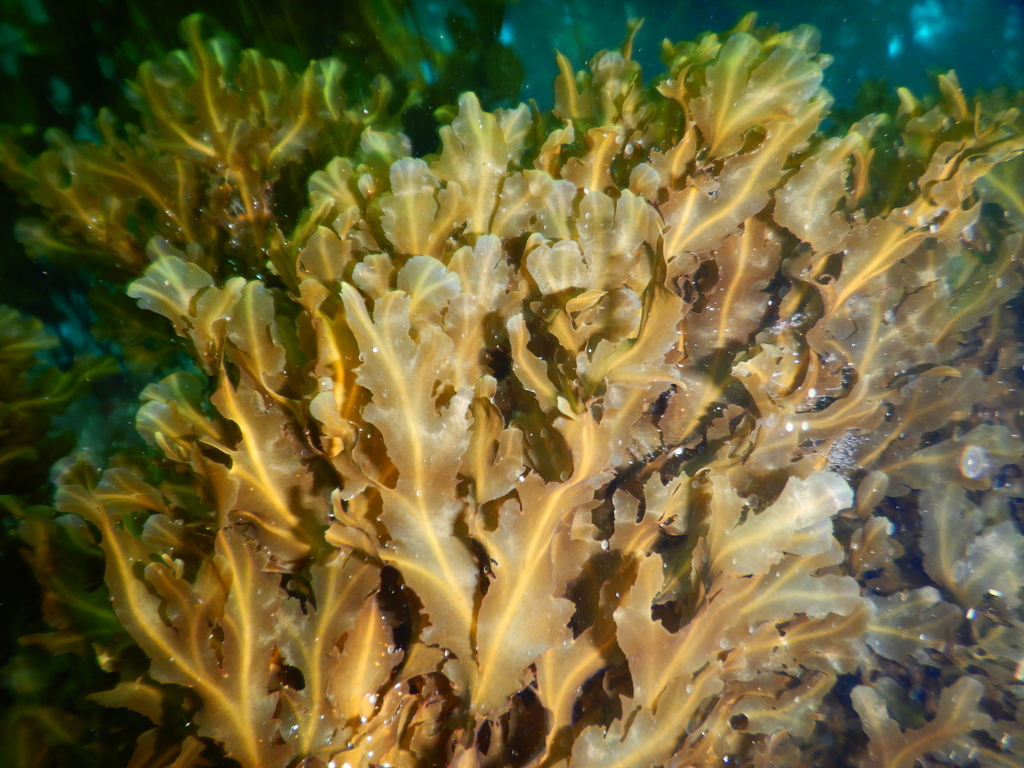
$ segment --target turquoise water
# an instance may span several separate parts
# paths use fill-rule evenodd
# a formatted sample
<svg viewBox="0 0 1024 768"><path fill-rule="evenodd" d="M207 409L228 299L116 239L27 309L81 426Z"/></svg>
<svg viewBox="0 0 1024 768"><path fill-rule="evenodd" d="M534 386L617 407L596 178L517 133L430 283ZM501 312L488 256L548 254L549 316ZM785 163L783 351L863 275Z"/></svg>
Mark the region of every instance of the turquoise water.
<svg viewBox="0 0 1024 768"><path fill-rule="evenodd" d="M551 52L556 47L580 68L595 50L620 46L628 19L645 18L645 22L637 36L635 56L651 76L662 66L658 59L661 40L688 40L705 31L727 29L746 13L757 12L759 23L776 24L783 30L801 24L812 24L821 31L822 50L836 58L826 74L826 84L839 103L850 102L863 80L886 78L890 87L905 86L919 93L930 86L929 72L944 72L954 67L967 92L1007 83L1020 87L1024 82L1024 5L1018 0L870 0L852 2L724 0L720 2L649 0L521 0L508 5L501 39L511 45L523 61L527 74L523 98L534 98L542 107L550 105L550 84L557 72ZM419 4L429 27L436 27L452 3L427 0Z"/></svg>

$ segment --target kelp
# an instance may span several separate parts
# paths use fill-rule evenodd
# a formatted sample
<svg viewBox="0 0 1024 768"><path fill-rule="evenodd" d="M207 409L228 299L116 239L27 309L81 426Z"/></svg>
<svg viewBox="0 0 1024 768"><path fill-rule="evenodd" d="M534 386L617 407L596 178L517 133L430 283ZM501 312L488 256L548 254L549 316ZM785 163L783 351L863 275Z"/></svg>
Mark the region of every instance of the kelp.
<svg viewBox="0 0 1024 768"><path fill-rule="evenodd" d="M177 23L189 9L175 2L143 7L134 0L122 0L91 12L58 0L46 0L29 10L8 2L16 43L8 63L14 72L0 73L3 89L11 95L1 111L0 176L18 193L0 215L3 227L13 227L30 255L85 272L92 317L78 319L95 337L131 351L124 360L133 375L174 370L178 348L150 330L145 316L124 300L123 281L149 263L144 254L156 235L174 240L181 229L187 239L230 254L226 272L260 273L283 242L277 227L298 215L304 205L306 177L334 156L351 154L364 127L404 128L418 144L437 142L434 110L453 101L461 89L479 89L495 100L509 100L520 87L521 67L509 48L498 40L503 4L472 0L448 14L434 36L423 35L415 8L404 0L363 0L338 11L283 3L275 14L265 4L231 0L210 8L217 20L194 14ZM4 283L31 289L5 293L3 300L52 319L53 309L45 294L74 303L81 288L39 279L20 253L4 253ZM69 105L37 94L68 90ZM20 144L51 148L33 159ZM51 211L48 219L28 218L39 204ZM258 50L240 51L236 39L256 41ZM172 51L178 26L188 50ZM112 250L120 254L116 265L104 257ZM205 266L215 273L222 267L216 259ZM457 40L458 50L448 50L444 40ZM64 39L63 25L78 31Z"/></svg>
<svg viewBox="0 0 1024 768"><path fill-rule="evenodd" d="M308 205L287 229L266 194L258 211L208 205L188 228L157 207L163 229L145 243L100 238L73 225L50 230L62 241L90 240L95 257L136 277L125 290L191 352L191 364L145 389L136 424L151 453L95 471L82 462L64 468L55 507L99 543L114 613L150 665L142 674L123 651L106 661L122 681L97 699L150 717L131 764L188 766L229 759L245 766L598 766L811 765L1018 764L1023 713L1018 699L1022 571L1019 507L1022 460L1018 318L1008 305L1022 289L1019 179L1006 171L1024 151L1017 110L965 99L951 74L930 106L903 92L900 114L869 116L828 136L821 127L830 107L814 30L763 31L750 16L730 32L663 47L668 72L646 88L628 49L599 53L580 74L561 58L554 113L483 107L474 93L462 94L436 154L416 158L405 137L369 125L308 180ZM276 124L242 79L223 96L195 80L160 81L191 122L149 121L135 140L162 161L144 167L165 181L184 158L225 158L216 137L246 136L254 153L230 184L301 151L304 115L323 114L322 66L296 79L272 67L284 89ZM50 218L67 225L73 191L142 165L109 143L48 156L54 165L94 153L107 159L94 178L83 166L59 196L37 196ZM183 692L187 726L163 716ZM217 45L195 39L189 61L211 56Z"/></svg>
<svg viewBox="0 0 1024 768"><path fill-rule="evenodd" d="M39 321L6 306L0 306L0 510L0 567L5 619L0 636L0 652L4 661L0 674L5 699L0 725L7 737L9 763L19 765L29 756L40 761L64 750L65 754L89 727L105 734L96 740L110 753L118 740L106 738L119 718L111 711L86 713L80 705L81 693L108 685L89 645L94 642L109 647L132 645L110 605L106 589L75 590L81 575L102 562L102 554L82 524L68 520L66 525L55 524L50 506L53 490L48 478L51 465L75 447L74 435L64 427L69 407L89 391L91 383L117 371L112 359L82 357L64 368L55 364L59 342Z"/></svg>

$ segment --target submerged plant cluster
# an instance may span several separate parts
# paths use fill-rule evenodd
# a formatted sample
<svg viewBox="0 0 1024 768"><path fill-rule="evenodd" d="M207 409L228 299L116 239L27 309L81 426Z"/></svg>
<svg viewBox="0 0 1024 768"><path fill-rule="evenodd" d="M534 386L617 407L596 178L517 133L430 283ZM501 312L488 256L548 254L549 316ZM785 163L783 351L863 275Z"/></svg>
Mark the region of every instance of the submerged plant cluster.
<svg viewBox="0 0 1024 768"><path fill-rule="evenodd" d="M91 700L136 711L153 722L136 743L130 766L522 766L588 768L671 766L1007 766L1024 764L1022 461L1019 314L1024 206L1024 123L1008 94L966 100L952 72L939 78L940 97L926 103L901 90L898 110L823 129L830 106L814 29L757 29L751 16L730 32L663 46L667 72L647 86L629 50L598 53L582 73L560 57L554 110L484 109L473 92L462 94L434 154L417 158L384 100L346 102L338 68L324 60L297 74L251 50L238 54L186 21L187 50L141 68L133 87L143 118L139 128L99 119L100 144L61 140L37 159L4 150L5 177L43 212L18 230L30 253L61 262L88 259L148 316L138 350L162 376L143 390L135 425L149 449L113 457L102 471L76 456L57 466L55 507L17 508L52 632L31 641L96 656L113 681ZM329 156L296 200L296 170L311 157ZM102 562L103 582L75 576Z"/></svg>

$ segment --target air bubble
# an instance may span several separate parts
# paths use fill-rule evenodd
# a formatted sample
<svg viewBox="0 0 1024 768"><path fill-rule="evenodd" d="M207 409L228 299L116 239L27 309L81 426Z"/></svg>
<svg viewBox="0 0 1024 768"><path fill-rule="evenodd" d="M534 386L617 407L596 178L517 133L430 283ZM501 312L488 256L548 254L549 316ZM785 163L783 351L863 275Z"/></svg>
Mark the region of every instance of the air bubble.
<svg viewBox="0 0 1024 768"><path fill-rule="evenodd" d="M988 468L988 464L987 453L983 447L975 445L970 445L965 447L961 453L959 467L962 474L969 479L977 479L983 476L986 472Z"/></svg>

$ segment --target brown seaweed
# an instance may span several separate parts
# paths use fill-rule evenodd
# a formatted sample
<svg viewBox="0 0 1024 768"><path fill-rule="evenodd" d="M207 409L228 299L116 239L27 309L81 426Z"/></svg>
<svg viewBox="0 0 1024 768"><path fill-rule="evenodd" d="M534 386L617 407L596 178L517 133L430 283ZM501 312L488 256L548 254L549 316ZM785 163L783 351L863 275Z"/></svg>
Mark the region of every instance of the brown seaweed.
<svg viewBox="0 0 1024 768"><path fill-rule="evenodd" d="M56 499L63 520L87 520L105 554L105 578L118 618L150 662L143 675L111 653L124 681L97 700L151 716L155 729L141 738L133 765L198 765L217 751L245 766L669 766L842 764L876 766L1021 764L1024 715L1019 696L1024 565L1016 501L1021 495L1020 347L1008 302L1021 292L1021 121L1012 107L967 102L952 74L941 79L941 98L928 106L906 93L898 116L871 115L830 137L820 128L830 104L812 28L770 33L747 19L730 32L664 48L669 71L646 89L628 50L599 53L580 74L561 58L553 116L520 107L490 112L466 92L434 156L412 158L408 140L344 113L327 63L296 76L248 52L233 87L218 90L217 46L189 37L195 77L159 77L145 66L136 85L147 118L128 144L109 133L101 147L68 144L25 167L31 194L55 227L24 230L36 249L86 242L95 258L137 277L126 292L188 344L195 365L145 389L137 422L156 469L120 459L98 476L68 468ZM330 129L340 155L309 178L309 205L289 231L273 213L272 176ZM131 239L125 213L144 197L157 211L149 241ZM156 713L187 688L190 726L177 732ZM211 190L204 207L193 205L198 166ZM181 744L156 757L155 740Z"/></svg>

